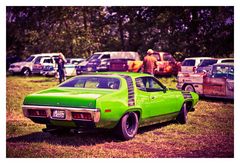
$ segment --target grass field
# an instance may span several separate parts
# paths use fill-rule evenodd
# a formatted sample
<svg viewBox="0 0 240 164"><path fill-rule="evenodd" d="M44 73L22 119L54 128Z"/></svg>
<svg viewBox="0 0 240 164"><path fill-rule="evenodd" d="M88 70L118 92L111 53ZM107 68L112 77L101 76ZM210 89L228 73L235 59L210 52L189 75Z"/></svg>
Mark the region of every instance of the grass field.
<svg viewBox="0 0 240 164"><path fill-rule="evenodd" d="M100 132L80 134L67 134L63 136L53 136L40 130L46 126L33 123L28 119L24 118L21 112L21 105L24 98L27 94L54 86L58 84L57 80L53 78L37 77L29 77L7 76L7 120L6 126L7 136L7 157L56 157L60 158L77 157L90 158L99 157L103 158L118 157L142 157L146 158L173 157L234 157L234 135L233 126L234 113L233 102L213 99L201 99L197 105L194 112L190 112L188 116L188 123L184 125L180 125L173 122L169 122L141 128L135 138L129 141L122 142L109 132ZM176 86L176 78L161 78L160 81L166 85L172 87Z"/></svg>

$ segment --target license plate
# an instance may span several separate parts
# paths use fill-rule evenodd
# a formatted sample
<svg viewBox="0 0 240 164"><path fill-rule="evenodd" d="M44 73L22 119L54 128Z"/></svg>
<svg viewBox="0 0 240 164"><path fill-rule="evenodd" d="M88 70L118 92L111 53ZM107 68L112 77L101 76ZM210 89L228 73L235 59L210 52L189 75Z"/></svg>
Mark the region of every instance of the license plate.
<svg viewBox="0 0 240 164"><path fill-rule="evenodd" d="M53 110L52 116L53 118L64 119L65 117L65 111L61 110Z"/></svg>

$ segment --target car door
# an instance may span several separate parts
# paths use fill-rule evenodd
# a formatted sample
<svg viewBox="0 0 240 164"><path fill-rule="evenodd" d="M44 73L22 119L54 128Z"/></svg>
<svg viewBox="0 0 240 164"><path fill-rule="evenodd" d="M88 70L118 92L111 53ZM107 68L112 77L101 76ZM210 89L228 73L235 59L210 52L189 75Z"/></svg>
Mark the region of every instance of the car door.
<svg viewBox="0 0 240 164"><path fill-rule="evenodd" d="M226 81L228 74L228 70L229 68L225 66L220 65L216 65L212 67L212 73L211 75L204 78L203 83L203 94L207 96L211 96L224 97L226 96Z"/></svg>
<svg viewBox="0 0 240 164"><path fill-rule="evenodd" d="M177 112L178 112L181 107L181 104L176 101L179 98L180 94L179 96L167 90L166 89L158 80L152 77L142 77L136 79L137 89L141 90L141 94L137 94L140 96L136 98L139 99L137 100L141 99L142 113L142 117L144 118L148 118L165 115L170 114ZM138 84L141 83L143 84Z"/></svg>

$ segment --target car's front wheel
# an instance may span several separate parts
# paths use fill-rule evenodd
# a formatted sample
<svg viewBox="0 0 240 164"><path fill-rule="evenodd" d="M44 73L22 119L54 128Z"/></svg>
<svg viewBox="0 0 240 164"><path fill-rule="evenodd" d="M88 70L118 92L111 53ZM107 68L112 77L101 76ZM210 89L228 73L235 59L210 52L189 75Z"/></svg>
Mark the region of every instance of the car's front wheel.
<svg viewBox="0 0 240 164"><path fill-rule="evenodd" d="M185 124L187 121L187 115L188 111L187 110L187 106L185 102L182 107L180 112L179 113L177 117L177 121L181 124Z"/></svg>
<svg viewBox="0 0 240 164"><path fill-rule="evenodd" d="M138 127L138 117L136 113L135 112L132 112L125 114L121 119L119 123L117 128L117 132L120 138L124 140L128 140L134 138L134 137L137 133Z"/></svg>
<svg viewBox="0 0 240 164"><path fill-rule="evenodd" d="M22 73L23 75L27 76L31 75L31 70L28 68L23 68Z"/></svg>

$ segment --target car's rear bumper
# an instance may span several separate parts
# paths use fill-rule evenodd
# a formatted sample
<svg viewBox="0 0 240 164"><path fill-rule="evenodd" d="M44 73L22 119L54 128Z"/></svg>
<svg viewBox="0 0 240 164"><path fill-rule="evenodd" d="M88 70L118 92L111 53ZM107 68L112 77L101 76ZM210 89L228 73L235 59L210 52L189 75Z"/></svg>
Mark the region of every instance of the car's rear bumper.
<svg viewBox="0 0 240 164"><path fill-rule="evenodd" d="M61 126L74 126L76 127L81 125L83 126L86 124L94 124L99 122L100 120L100 111L99 109L81 108L64 107L44 106L26 105L23 105L22 108L24 116L31 119L33 121L37 123L47 124L52 123L50 124L55 124ZM73 117L73 113L87 113L91 115L91 120L83 119L74 119ZM63 118L57 118L53 117L53 111L56 110L64 111L65 115L65 117ZM32 111L34 111L34 115L31 114ZM29 111L30 109L31 111L31 112Z"/></svg>

